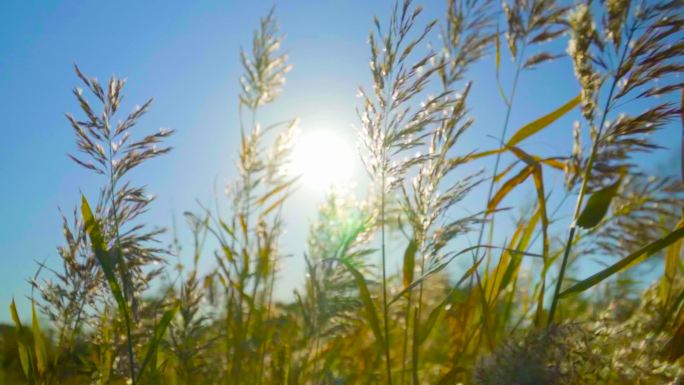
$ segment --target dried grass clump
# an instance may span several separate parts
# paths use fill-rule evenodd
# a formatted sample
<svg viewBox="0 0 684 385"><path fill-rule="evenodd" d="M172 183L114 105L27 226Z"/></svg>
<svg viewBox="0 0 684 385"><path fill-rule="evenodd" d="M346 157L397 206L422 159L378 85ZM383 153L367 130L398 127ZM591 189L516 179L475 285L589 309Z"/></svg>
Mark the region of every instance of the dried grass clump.
<svg viewBox="0 0 684 385"><path fill-rule="evenodd" d="M659 291L658 285L653 285L642 293L637 308L624 320L616 319L615 315L616 311L612 309L603 312L593 327L593 351L609 360L606 367L600 369L607 383L681 384L684 380L684 371L681 365L669 356L674 344L679 343L667 326L671 321L668 317L668 308L672 305L663 301ZM681 292L682 288L681 281L677 283L677 291Z"/></svg>
<svg viewBox="0 0 684 385"><path fill-rule="evenodd" d="M657 285L644 292L637 307L627 317L618 315L624 311L619 309L622 305L614 304L600 314L597 320L591 323L577 323L554 325L542 330L532 330L527 336L510 338L492 354L480 361L474 372L475 383L482 384L514 385L519 384L624 384L628 383L653 384L680 384L684 379L682 366L667 359L667 349L673 339L672 334L665 331L663 323L666 319L662 315L663 303L659 298Z"/></svg>
<svg viewBox="0 0 684 385"><path fill-rule="evenodd" d="M494 384L499 385L554 385L592 383L597 384L601 383L601 373L606 360L599 355L591 353L591 335L583 330L579 325L566 324L564 325L554 325L544 329L533 330L523 338L513 339L507 341L490 356L483 359L475 369L474 375L475 383L482 385Z"/></svg>

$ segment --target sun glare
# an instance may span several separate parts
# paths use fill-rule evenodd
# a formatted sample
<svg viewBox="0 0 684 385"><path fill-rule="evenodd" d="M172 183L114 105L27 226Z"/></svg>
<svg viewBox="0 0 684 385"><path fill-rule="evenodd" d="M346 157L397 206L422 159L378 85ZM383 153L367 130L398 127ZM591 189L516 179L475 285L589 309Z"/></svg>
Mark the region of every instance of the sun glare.
<svg viewBox="0 0 684 385"><path fill-rule="evenodd" d="M323 190L333 187L338 187L351 181L356 156L352 146L347 139L331 130L317 130L302 133L295 141L292 158L291 171L293 175L299 175L304 186L318 190Z"/></svg>

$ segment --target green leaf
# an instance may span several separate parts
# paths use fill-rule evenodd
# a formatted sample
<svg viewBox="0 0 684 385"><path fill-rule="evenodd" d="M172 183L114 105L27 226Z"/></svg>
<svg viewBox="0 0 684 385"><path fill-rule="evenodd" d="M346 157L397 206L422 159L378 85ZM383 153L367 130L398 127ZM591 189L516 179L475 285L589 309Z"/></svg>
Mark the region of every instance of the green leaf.
<svg viewBox="0 0 684 385"><path fill-rule="evenodd" d="M48 363L47 351L43 334L41 330L39 320L36 311L35 307L35 303L32 302L32 329L34 341L34 349L36 360L36 364L39 374L43 374L46 372Z"/></svg>
<svg viewBox="0 0 684 385"><path fill-rule="evenodd" d="M404 254L403 267L403 282L404 288L408 287L413 280L414 273L415 267L415 257L417 250L417 244L415 239L411 239L406 249Z"/></svg>
<svg viewBox="0 0 684 385"><path fill-rule="evenodd" d="M562 292L559 297L563 297L573 293L578 293L586 290L594 286L607 278L620 271L649 257L683 237L684 237L684 228L679 228L666 236L655 241L643 247L635 252L620 260L620 261L605 269L576 284Z"/></svg>
<svg viewBox="0 0 684 385"><path fill-rule="evenodd" d="M380 328L380 324L376 309L367 286L366 281L362 274L348 261L344 259L336 259L340 262L348 269L353 276L358 287L360 296L365 309L366 318L377 341L380 345L384 345L384 338Z"/></svg>
<svg viewBox="0 0 684 385"><path fill-rule="evenodd" d="M591 228L599 224L608 211L611 202L614 196L616 195L622 180L622 176L615 183L600 190L592 194L579 217L577 222L577 226L587 229Z"/></svg>
<svg viewBox="0 0 684 385"><path fill-rule="evenodd" d="M156 325L152 339L149 341L145 357L141 365L138 377L139 379L144 375L146 367L156 354L160 343L163 338L170 323L173 319L180 305L176 304L173 308L168 310L164 313L160 322Z"/></svg>
<svg viewBox="0 0 684 385"><path fill-rule="evenodd" d="M549 125L574 108L580 103L581 99L580 94L562 106L550 113L520 128L509 140L507 144L509 146L513 146L532 135L538 132Z"/></svg>
<svg viewBox="0 0 684 385"><path fill-rule="evenodd" d="M10 309L11 317L15 325L17 332L17 341L20 363L25 376L26 376L30 383L33 383L33 377L31 359L31 353L27 344L23 327L19 318L14 299L13 299L10 305Z"/></svg>
<svg viewBox="0 0 684 385"><path fill-rule="evenodd" d="M113 261L108 252L106 244L99 224L95 218L89 204L84 196L82 196L82 206L81 208L83 220L85 225L85 229L89 236L91 241L91 247L105 275L107 281L121 313L128 319L128 308L121 289L115 274L115 267Z"/></svg>

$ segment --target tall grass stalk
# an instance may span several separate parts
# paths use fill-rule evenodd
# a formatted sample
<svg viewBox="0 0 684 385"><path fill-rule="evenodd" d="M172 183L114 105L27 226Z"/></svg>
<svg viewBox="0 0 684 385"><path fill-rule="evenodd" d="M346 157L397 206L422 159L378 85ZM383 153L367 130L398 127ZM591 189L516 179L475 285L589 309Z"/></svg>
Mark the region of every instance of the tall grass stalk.
<svg viewBox="0 0 684 385"><path fill-rule="evenodd" d="M113 226L115 247L117 259L121 265L121 272L126 270L124 259L122 255L122 249L120 237L120 229L118 209L115 197L117 191L116 186L117 178L115 177L114 160L114 154L113 150L116 145L106 131L105 137L107 141L108 157L111 161L108 164L108 170L110 193L109 191L110 202L112 209ZM128 306L122 309L124 320L126 339L127 351L130 369L130 376L132 385L136 385L135 358L133 350L133 343L131 329L131 315L128 310ZM130 291L130 286L127 278L125 274L121 274L123 286L123 294L125 303L129 303Z"/></svg>
<svg viewBox="0 0 684 385"><path fill-rule="evenodd" d="M369 35L371 53L372 95L360 88L359 93L364 103L364 110L360 111L361 123L360 137L365 151L362 157L365 166L374 183L379 197L380 259L383 320L383 336L376 336L382 343L382 349L385 359L386 382L392 383L392 364L390 347L391 343L386 264L386 213L387 197L396 190L409 169L425 160L426 156L420 154L407 159L397 159L409 150L420 148L430 127L442 119L439 115L447 102L448 92L429 98L417 109L415 103L438 69L428 63L436 55L432 52L414 58L413 51L429 34L436 22L431 22L411 40L410 35L422 8L413 6L410 0L396 2L386 30L381 27L379 20L375 19L376 31Z"/></svg>
<svg viewBox="0 0 684 385"><path fill-rule="evenodd" d="M571 223L569 227L568 234L565 244L558 277L556 283L549 311L548 320L548 324L553 324L555 315L568 261L575 238L575 234L577 229L577 222L579 218L585 195L586 195L589 181L591 178L592 170L600 145L607 117L610 112L610 107L613 100L613 96L620 79L619 73L613 73L610 88L603 108L600 113L601 118L595 136L591 139L593 140L591 150L585 167L582 174L581 184L576 201ZM623 48L616 68L621 69L624 63L635 29L635 25L631 25L627 34L627 38Z"/></svg>
<svg viewBox="0 0 684 385"><path fill-rule="evenodd" d="M382 281L382 302L384 318L383 316L384 340L384 350L386 365L387 384L392 385L392 380L391 358L390 347L389 320L389 311L387 293L386 258L386 241L385 228L386 224L385 217L385 201L386 197L385 184L385 170L383 169L381 176L381 182L382 190L381 194L380 211L381 235L381 259Z"/></svg>
<svg viewBox="0 0 684 385"><path fill-rule="evenodd" d="M503 126L500 135L498 139L499 143L504 143L507 133L509 125L510 117L513 107L519 78L522 68L522 60L516 60L517 64L512 83L511 92L506 101L506 111ZM495 186L502 153L498 152L496 155L489 185L487 191L486 202L487 206L491 200ZM478 234L476 245L481 245L483 240L488 217L491 216L491 220L490 228L493 228L494 222L495 212L489 212L489 210L485 210ZM487 326L488 318L488 305L483 298L481 304L484 330L487 334L489 330ZM471 288L473 279L477 285L478 290L482 293L483 287L479 272L476 270L471 279ZM480 249L476 249L472 257L473 264L479 263L480 255ZM488 335L488 339L491 344L492 337ZM524 45L520 55L524 55ZM486 249L484 252L489 253ZM479 337L482 338L482 333ZM491 238L489 243L491 244Z"/></svg>
<svg viewBox="0 0 684 385"><path fill-rule="evenodd" d="M507 31L505 36L511 54L516 64L510 94L506 97L500 84L499 89L506 106L506 111L503 126L498 139L500 145L505 146L506 138L521 73L559 56L543 51L528 58L525 54L528 47L546 43L556 38L564 31L563 22L564 15L567 9L558 5L554 0L537 0L530 2L520 2L516 1L510 4L504 1L503 5L507 21ZM489 211L498 175L502 155L502 151L497 151L489 185L487 192L487 209L484 213L477 240L477 245L482 244L487 223L490 223L490 230L494 227L495 210ZM484 330L488 333L488 305L484 299L481 302L483 314L483 322ZM500 51L497 35L496 70L496 78L499 83ZM482 292L482 284L479 275L476 271L473 278L477 281L477 286ZM540 294L543 298L545 275L543 268L541 278L542 286ZM478 249L473 255L474 265L480 258ZM492 337L488 335L489 344L492 345ZM545 265L547 255L543 255ZM547 229L544 224L544 234ZM492 220L487 222L490 215ZM490 231L490 238L494 233Z"/></svg>
<svg viewBox="0 0 684 385"><path fill-rule="evenodd" d="M633 152L651 152L658 147L648 140L648 136L682 113L675 103L657 99L681 88L681 83L673 83L669 76L681 72L681 63L684 53L680 47L671 44L670 40L681 40L683 3L674 1L657 4L641 4L637 7L631 7L628 1L619 0L604 3L603 31L609 44L604 43L596 26L589 3L578 4L570 17L571 37L568 48L581 89L583 116L590 128L592 144L588 159L582 166L580 152L572 172L581 174L581 183L572 220L563 252L563 256L549 315L549 322L553 322L556 313L567 266L578 227L591 230L601 225L625 175L633 172L634 165L628 159ZM622 270L634 255L630 254L616 264L574 285L568 292L585 290ZM676 229L660 239L649 239L650 232L644 231L638 245L647 255L649 250L660 250L679 237ZM623 113L610 123L607 118L617 106L622 107L639 99L645 102L653 101L643 112L633 116ZM611 80L598 125L594 125L597 105L600 99L600 91L606 79ZM569 186L573 187L578 177L571 174ZM592 195L583 209L584 198L591 190ZM619 58L614 68L608 65L614 63L612 55ZM671 264L668 270L672 273Z"/></svg>
<svg viewBox="0 0 684 385"><path fill-rule="evenodd" d="M454 173L462 161L459 157L450 157L460 137L473 123L473 119L465 117L466 109L465 104L472 83L467 83L461 93L456 93L455 84L463 79L470 66L487 54L495 38L494 29L494 14L491 0L460 2L448 0L446 16L442 21L441 35L443 43L442 53L438 60L438 72L443 94L451 94L452 102L444 108L445 117L433 131L427 149L428 159L419 166L418 176L413 184L413 199L404 192L406 209L415 220L410 220L414 233L406 252L420 257L417 304L413 306L413 291L409 290L407 295L403 358L402 365L406 360L405 353L411 325L411 379L413 384L419 384L418 368L420 363L421 331L425 282L421 278L426 274L427 262L434 263L440 260L440 246L435 247L430 238L442 238L438 235L441 230L449 234L437 242L445 245L458 235L466 232L472 219L467 217L441 223L450 208L462 199L480 181L471 181L472 176L463 178L456 182L446 185L449 174ZM448 190L442 195L439 191L440 187ZM454 291L449 291L447 298L451 297ZM441 311L440 305L432 311ZM414 321L409 326L411 315Z"/></svg>

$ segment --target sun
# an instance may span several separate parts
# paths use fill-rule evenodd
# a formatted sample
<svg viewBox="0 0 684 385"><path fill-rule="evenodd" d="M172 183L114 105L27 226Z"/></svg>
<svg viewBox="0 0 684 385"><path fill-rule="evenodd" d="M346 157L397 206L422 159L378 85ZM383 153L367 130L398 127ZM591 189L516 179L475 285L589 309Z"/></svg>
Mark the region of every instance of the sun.
<svg viewBox="0 0 684 385"><path fill-rule="evenodd" d="M332 187L341 187L350 182L353 174L354 165L356 161L356 155L353 147L345 137L329 129L319 129L302 133L295 140L292 156L291 171L292 175L299 176L304 186L317 190L326 190Z"/></svg>

